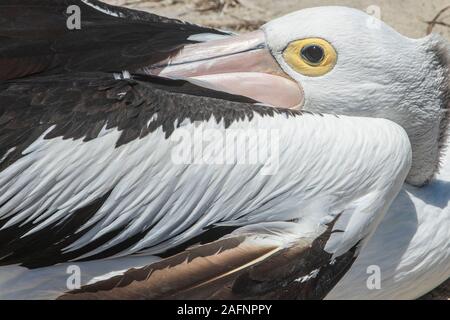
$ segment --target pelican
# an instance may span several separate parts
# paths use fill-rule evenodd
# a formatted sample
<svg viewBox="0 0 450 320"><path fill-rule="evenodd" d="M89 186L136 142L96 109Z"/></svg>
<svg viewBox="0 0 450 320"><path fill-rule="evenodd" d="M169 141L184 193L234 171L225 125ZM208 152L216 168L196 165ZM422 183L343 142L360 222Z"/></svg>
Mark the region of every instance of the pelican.
<svg viewBox="0 0 450 320"><path fill-rule="evenodd" d="M322 7L302 10L266 23L259 31L240 36L91 0L70 1L80 7L80 28L68 29L69 12L64 1L25 0L19 4L6 0L0 6L5 27L0 34L0 298L13 299L351 299L415 299L450 277L450 186L450 161L445 149L449 118L449 46L437 35L412 40L359 11L342 7ZM381 286L376 289L367 287L368 267L378 266ZM249 156L241 162L237 154Z"/></svg>

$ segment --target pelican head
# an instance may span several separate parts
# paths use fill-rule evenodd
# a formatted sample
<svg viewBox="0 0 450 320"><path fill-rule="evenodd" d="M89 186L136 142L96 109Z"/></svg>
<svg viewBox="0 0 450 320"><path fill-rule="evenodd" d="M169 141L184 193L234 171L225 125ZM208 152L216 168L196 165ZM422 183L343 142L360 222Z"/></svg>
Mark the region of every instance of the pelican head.
<svg viewBox="0 0 450 320"><path fill-rule="evenodd" d="M427 183L438 170L441 150L444 144L449 120L450 86L450 51L448 43L437 35L432 35L422 39L411 39L400 34L384 23L358 10L342 7L317 7L296 12L269 22L258 31L241 36L232 36L185 47L177 56L153 69L152 73L170 77L184 78L214 89L250 97L259 102L280 107L343 115L384 118L395 122L404 128L408 134L413 148L413 163L408 178L408 183L419 186Z"/></svg>

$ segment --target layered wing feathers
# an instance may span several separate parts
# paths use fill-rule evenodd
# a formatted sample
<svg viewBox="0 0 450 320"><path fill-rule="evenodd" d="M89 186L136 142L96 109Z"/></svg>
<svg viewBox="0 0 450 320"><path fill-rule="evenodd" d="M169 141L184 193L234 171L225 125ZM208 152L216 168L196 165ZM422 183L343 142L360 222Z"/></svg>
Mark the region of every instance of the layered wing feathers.
<svg viewBox="0 0 450 320"><path fill-rule="evenodd" d="M150 82L118 80L106 81L102 87L97 79L78 88L75 80L50 87L29 81L11 83L2 90L2 95L11 95L26 88L38 95L41 89L41 100L25 101L15 110L4 104L2 135L22 136L21 114L49 114L30 124L31 117L23 118L32 133L2 150L14 148L1 163L0 214L3 264L20 263L31 266L41 266L74 259L91 259L142 252L156 256L180 245L212 228L220 226L240 226L271 221L312 221L318 225L325 225L341 214L335 225L341 232L334 233L327 244L327 251L339 255L343 254L368 235L400 187L408 170L410 158L409 141L401 128L385 120L340 117L298 113L249 104L181 94L173 88ZM45 100L52 90L72 92L76 98L62 94L57 101ZM223 152L241 148L229 162L221 163ZM180 148L191 154L180 162L176 155ZM20 112L14 120L8 116L9 112ZM94 94L96 99L88 102L83 98ZM57 233L61 239L46 236ZM262 157L251 158L255 153L260 153Z"/></svg>

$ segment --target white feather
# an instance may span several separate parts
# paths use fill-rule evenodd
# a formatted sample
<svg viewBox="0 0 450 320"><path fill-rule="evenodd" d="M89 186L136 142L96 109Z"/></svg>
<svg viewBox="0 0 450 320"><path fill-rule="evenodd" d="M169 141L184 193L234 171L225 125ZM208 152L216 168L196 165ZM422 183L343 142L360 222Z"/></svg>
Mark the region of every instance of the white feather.
<svg viewBox="0 0 450 320"><path fill-rule="evenodd" d="M347 221L344 233L332 238L329 247L330 252L340 255L368 235L396 192L409 165L409 141L400 127L386 120L310 115L288 118L277 114L275 118L256 116L250 121L235 122L228 129L212 120L204 124L205 128L218 130L223 133L236 130L238 136L255 129L277 130L279 137L279 171L273 176L261 175L264 164L232 164L223 166L186 164L174 164L170 156L177 143L166 139L160 128L147 137L115 148L120 132L114 129L91 141L54 139L46 140L40 138L27 150L27 154L0 174L0 179L8 183L13 181L5 194L0 195L0 203L13 196L0 210L0 215L15 216L7 226L19 224L28 221L36 225L24 238L70 215L109 192L110 196L94 216L79 231L92 227L77 241L64 250L69 251L80 249L111 231L120 231L113 239L83 256L88 257L106 250L152 227L151 231L133 246L118 255L123 256L144 250L151 255L163 252L203 232L206 227L216 224L244 225L268 221L282 221L295 218L312 219L318 223L328 221L340 211ZM195 136L200 126L186 124L182 129ZM254 152L257 146L246 144L247 152ZM227 139L227 149L235 147ZM205 148L204 152L213 152L214 148Z"/></svg>
<svg viewBox="0 0 450 320"><path fill-rule="evenodd" d="M431 291L445 281L450 278L450 154L448 150L443 160L441 172L431 184L422 188L417 188L405 185L402 191L395 200L375 233L350 270L328 296L327 299L416 299ZM367 285L367 280L372 274L367 272L369 266L379 266L381 273L381 288L370 290Z"/></svg>

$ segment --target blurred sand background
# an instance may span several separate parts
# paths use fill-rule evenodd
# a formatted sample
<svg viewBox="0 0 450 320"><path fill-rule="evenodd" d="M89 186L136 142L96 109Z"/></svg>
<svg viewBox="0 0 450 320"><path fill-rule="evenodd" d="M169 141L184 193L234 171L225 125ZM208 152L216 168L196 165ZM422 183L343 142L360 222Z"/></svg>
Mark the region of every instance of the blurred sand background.
<svg viewBox="0 0 450 320"><path fill-rule="evenodd" d="M223 29L240 32L257 29L261 25L272 19L294 11L310 7L332 5L338 5L356 8L367 12L380 18L405 36L416 38L424 37L431 31L442 35L450 41L450 0L319 0L101 0L107 3L129 7L191 22ZM450 280L443 285L422 299L450 300Z"/></svg>
<svg viewBox="0 0 450 320"><path fill-rule="evenodd" d="M265 22L284 14L309 7L331 5L339 5L353 7L373 14L378 11L381 19L406 36L417 38L425 36L429 25L441 10L450 6L450 0L323 0L102 0L110 3L150 11L155 13L196 23L231 30L249 30L254 29ZM450 8L441 14L432 31L441 34L450 40Z"/></svg>

